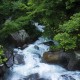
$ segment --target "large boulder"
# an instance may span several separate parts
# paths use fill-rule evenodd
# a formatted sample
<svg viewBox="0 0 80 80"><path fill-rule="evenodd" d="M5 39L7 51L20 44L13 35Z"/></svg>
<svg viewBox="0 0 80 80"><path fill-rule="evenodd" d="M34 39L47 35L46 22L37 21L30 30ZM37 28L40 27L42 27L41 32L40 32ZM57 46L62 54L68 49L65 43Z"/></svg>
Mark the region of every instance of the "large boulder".
<svg viewBox="0 0 80 80"><path fill-rule="evenodd" d="M5 50L4 55L5 53L5 58L6 56L7 60L5 64L6 67L11 68L9 67L13 66L14 62L14 56L12 51L10 50Z"/></svg>
<svg viewBox="0 0 80 80"><path fill-rule="evenodd" d="M24 43L25 45L26 41L29 41L29 37L28 32L27 34L25 30L20 30L14 33L11 33L10 35L12 43L13 43L17 46L20 47L18 46L23 46Z"/></svg>
<svg viewBox="0 0 80 80"><path fill-rule="evenodd" d="M64 67L69 70L80 70L80 59L77 58L75 53L72 53L60 51L53 52L55 51L47 51L49 52L45 52L43 55L43 60L48 63L55 63L61 65L63 67Z"/></svg>
<svg viewBox="0 0 80 80"><path fill-rule="evenodd" d="M76 61L74 65L73 64L73 69L76 70L80 70L80 51L75 51L76 56L76 60L74 61Z"/></svg>
<svg viewBox="0 0 80 80"><path fill-rule="evenodd" d="M58 52L54 52L48 51L50 52L45 52L43 55L43 60L49 63L57 63L59 60L59 53Z"/></svg>
<svg viewBox="0 0 80 80"><path fill-rule="evenodd" d="M16 54L14 58L14 64L20 65L21 64L25 64L24 60L24 56L20 54Z"/></svg>

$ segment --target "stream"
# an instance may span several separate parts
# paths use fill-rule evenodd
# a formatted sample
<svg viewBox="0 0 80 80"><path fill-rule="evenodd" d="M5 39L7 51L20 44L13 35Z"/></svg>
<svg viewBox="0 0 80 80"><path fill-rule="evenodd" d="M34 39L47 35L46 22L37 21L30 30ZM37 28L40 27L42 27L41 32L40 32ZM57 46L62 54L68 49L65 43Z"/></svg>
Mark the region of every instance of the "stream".
<svg viewBox="0 0 80 80"><path fill-rule="evenodd" d="M29 44L28 47L27 46L24 50L16 49L17 50L17 54L23 55L24 56L23 61L24 59L24 64L14 64L13 67L12 67L8 70L4 79L5 80L80 80L80 71L68 71L65 69L57 65L49 64L43 62L42 57L44 52L49 51L49 46L48 46L42 43L49 41L50 40L43 38L45 37L39 37L38 40L36 40L33 44Z"/></svg>

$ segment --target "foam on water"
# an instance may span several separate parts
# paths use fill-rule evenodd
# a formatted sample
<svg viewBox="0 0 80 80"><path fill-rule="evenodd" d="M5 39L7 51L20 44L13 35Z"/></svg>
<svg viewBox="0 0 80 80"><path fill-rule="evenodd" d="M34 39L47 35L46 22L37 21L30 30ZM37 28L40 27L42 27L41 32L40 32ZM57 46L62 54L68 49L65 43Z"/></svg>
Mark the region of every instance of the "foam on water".
<svg viewBox="0 0 80 80"><path fill-rule="evenodd" d="M43 56L43 53L49 50L49 46L43 44L43 42L46 40L42 38L44 37L40 37L39 40L37 40L34 44L30 44L28 47L23 50L21 50L19 49L17 54L21 54L24 55L24 59L25 63L24 65L15 65L11 68L12 76L7 76L9 77L5 79L8 80L25 80L23 79L25 76L29 76L27 75L38 73L41 78L43 78L51 80L65 80L67 79L62 77L62 75L72 76L70 77L72 77L76 80L80 80L80 72L78 71L68 71L61 67L57 65L50 65L46 63L42 63L41 61L41 57L39 56ZM72 80L71 79L67 78L68 80ZM35 47L36 45L37 47L38 48Z"/></svg>
<svg viewBox="0 0 80 80"><path fill-rule="evenodd" d="M43 53L49 50L49 46L48 46L44 44L43 43L49 40L47 39L42 38L44 37L40 37L37 41L32 44L28 45L28 47L23 50L18 49L14 49L15 54L22 54L24 57L25 64L21 65L22 64L18 65L14 64L14 66L10 68L9 72L7 73L7 76L5 80L24 80L25 77L30 75L33 74L38 73L41 78L44 78L50 80L80 80L80 71L68 71L61 67L57 65L51 65L46 63L42 63L42 59L41 58L43 55ZM45 26L38 25L38 23L35 23L35 25L39 31L40 30L41 32L45 31L43 29ZM10 74L8 74L9 73L10 71ZM31 80L33 79L28 79ZM57 44L56 42L55 44Z"/></svg>
<svg viewBox="0 0 80 80"><path fill-rule="evenodd" d="M45 26L39 25L37 22L35 23L34 24L39 31L44 32L44 30Z"/></svg>

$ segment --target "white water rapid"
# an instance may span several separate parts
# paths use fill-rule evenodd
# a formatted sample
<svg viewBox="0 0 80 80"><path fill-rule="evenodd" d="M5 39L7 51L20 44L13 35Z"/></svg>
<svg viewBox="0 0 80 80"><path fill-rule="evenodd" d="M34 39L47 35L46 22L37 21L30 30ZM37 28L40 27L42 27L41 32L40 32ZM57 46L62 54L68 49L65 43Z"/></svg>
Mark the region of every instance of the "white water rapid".
<svg viewBox="0 0 80 80"><path fill-rule="evenodd" d="M21 50L19 49L17 53L18 54L20 54L24 56L24 60L25 64L19 64L21 65L14 64L14 66L10 68L10 74L8 71L7 75L7 78L4 80L80 80L80 71L68 71L61 67L57 65L53 65L45 63L42 62L41 58L43 55L43 53L49 50L49 46L43 44L43 42L45 42L48 40L43 38L43 37L40 37L37 41L32 44L28 45L29 46L24 49L25 50ZM28 79L27 77L32 74L35 74L38 73L39 77L40 78L42 79L38 79L36 78L37 79L30 78Z"/></svg>

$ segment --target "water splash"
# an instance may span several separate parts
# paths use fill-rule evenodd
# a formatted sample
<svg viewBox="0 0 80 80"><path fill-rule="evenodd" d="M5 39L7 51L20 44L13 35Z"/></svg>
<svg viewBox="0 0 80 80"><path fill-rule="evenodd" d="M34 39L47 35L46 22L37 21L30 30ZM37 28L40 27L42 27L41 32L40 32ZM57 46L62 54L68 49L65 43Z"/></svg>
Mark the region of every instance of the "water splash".
<svg viewBox="0 0 80 80"><path fill-rule="evenodd" d="M12 75L8 75L6 79L4 80L24 80L25 77L30 75L33 74L38 73L40 78L45 78L47 80L80 80L80 72L78 71L68 71L61 67L57 65L50 65L46 63L42 63L41 58L43 55L43 53L49 50L49 46L43 44L43 42L47 42L46 41L43 37L40 37L35 43L28 45L28 47L23 50L21 50L19 49L17 54L21 54L24 55L24 59L25 63L24 65L19 65L13 64L15 65L11 68L10 69ZM33 79L28 79L31 80Z"/></svg>
<svg viewBox="0 0 80 80"><path fill-rule="evenodd" d="M39 78L43 78L41 79L37 79L29 78L28 80L43 80L43 79L48 80L80 80L80 71L68 71L61 67L57 65L51 65L46 63L42 63L42 59L41 58L43 55L43 53L49 50L49 46L48 46L43 43L48 41L50 40L46 38L46 39L42 37L40 37L37 41L32 44L28 45L28 47L23 50L18 49L14 49L14 53L16 54L20 54L24 56L24 60L25 64L19 64L21 65L17 64L19 65L14 64L14 66L10 68L10 70L5 74L7 74L4 80L27 80L27 78L26 77L33 74L38 73L39 77ZM46 26L42 26L37 23L34 23L34 24L39 31L44 32L44 27ZM57 45L57 44L55 41L54 43Z"/></svg>
<svg viewBox="0 0 80 80"><path fill-rule="evenodd" d="M41 25L40 26L37 22L33 24L35 25L35 26L39 31L44 32L44 30L45 26Z"/></svg>

